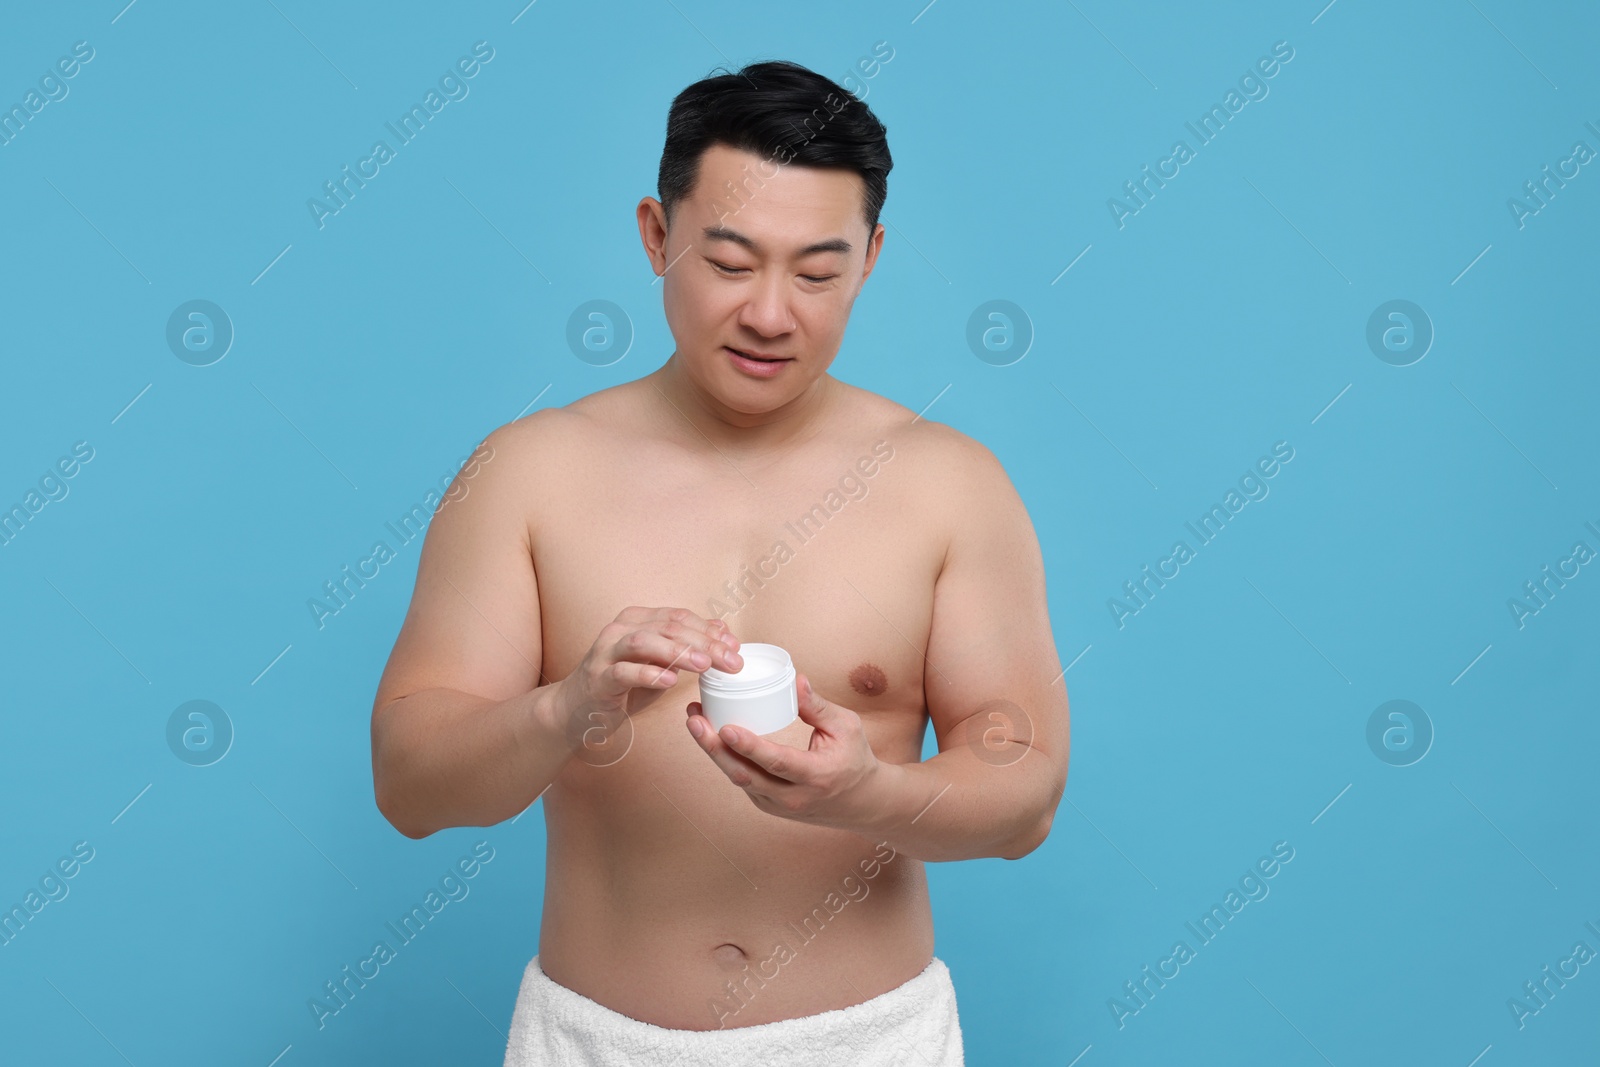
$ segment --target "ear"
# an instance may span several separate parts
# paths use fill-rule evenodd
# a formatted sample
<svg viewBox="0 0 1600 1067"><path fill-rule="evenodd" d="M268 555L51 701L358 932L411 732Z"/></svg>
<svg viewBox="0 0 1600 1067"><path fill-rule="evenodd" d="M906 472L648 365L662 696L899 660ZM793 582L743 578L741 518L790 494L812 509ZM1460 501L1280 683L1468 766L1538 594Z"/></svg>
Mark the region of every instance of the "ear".
<svg viewBox="0 0 1600 1067"><path fill-rule="evenodd" d="M868 239L861 282L863 286L875 267L876 262L881 251L885 230L884 225L880 222L875 226L874 231Z"/></svg>
<svg viewBox="0 0 1600 1067"><path fill-rule="evenodd" d="M642 243L657 277L663 277L667 268L666 252L667 222L663 205L655 198L647 196L641 199L636 209L637 221Z"/></svg>

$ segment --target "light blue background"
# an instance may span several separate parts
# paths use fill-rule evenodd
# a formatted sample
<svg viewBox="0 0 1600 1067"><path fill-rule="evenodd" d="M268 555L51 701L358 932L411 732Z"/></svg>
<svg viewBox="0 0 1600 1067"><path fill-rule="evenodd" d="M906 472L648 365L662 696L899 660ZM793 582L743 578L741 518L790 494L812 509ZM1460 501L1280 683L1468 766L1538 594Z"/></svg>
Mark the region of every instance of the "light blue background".
<svg viewBox="0 0 1600 1067"><path fill-rule="evenodd" d="M882 39L895 55L866 85L893 147L885 248L832 370L982 440L1004 461L1038 528L1074 724L1070 783L1048 843L1024 860L929 865L939 942L958 989L969 1064L1557 1064L1600 1057L1600 964L1590 964L1519 1030L1506 1001L1600 926L1596 707L1600 566L1588 565L1520 629L1506 602L1581 540L1600 550L1595 435L1598 164L1589 164L1520 229L1506 203L1580 139L1600 150L1593 8L1480 0L1418 4L1073 4L612 2L314 5L103 0L7 12L0 40L0 103L10 107L79 39L96 55L0 154L1 505L9 509L78 440L95 456L0 553L5 624L0 903L9 907L81 839L96 855L0 954L0 1058L17 1063L499 1063L518 980L536 946L543 877L543 814L407 841L372 802L370 700L416 575L416 542L319 632L305 603L502 422L649 372L672 350L632 211L654 183L670 97L719 65L789 57L840 81ZM306 1004L479 840L495 850L470 889L320 1031ZM469 87L320 231L305 205L480 39L496 51ZM1270 888L1120 1029L1108 1004L1279 840L1296 850ZM1119 630L1106 606L1280 439L1295 455L1213 543ZM1106 205L1280 40L1294 59L1121 230ZM222 305L237 332L228 356L207 368L180 362L163 339L172 310L197 297ZM623 306L638 333L626 358L597 369L566 348L567 316L591 298ZM1367 316L1391 298L1421 304L1437 332L1425 359L1392 367L1366 346ZM168 716L194 698L225 708L237 734L222 761L196 769L167 748ZM1367 717L1391 698L1422 706L1437 735L1420 763L1388 766L1366 744ZM991 298L1023 307L1036 337L1025 359L996 368L967 349L967 317Z"/></svg>

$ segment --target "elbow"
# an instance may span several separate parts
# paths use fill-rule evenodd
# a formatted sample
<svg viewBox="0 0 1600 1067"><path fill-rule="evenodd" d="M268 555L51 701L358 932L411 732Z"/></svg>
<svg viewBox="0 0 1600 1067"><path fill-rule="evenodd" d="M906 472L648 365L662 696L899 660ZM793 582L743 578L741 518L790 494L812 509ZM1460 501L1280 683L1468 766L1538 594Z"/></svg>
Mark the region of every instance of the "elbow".
<svg viewBox="0 0 1600 1067"><path fill-rule="evenodd" d="M1053 824L1054 815L1064 794L1066 773L1064 767L1051 781L1051 796L1029 825L1024 833L1020 834L1010 843L1009 848L1001 853L1002 858L1014 860L1023 858L1037 849L1047 840Z"/></svg>
<svg viewBox="0 0 1600 1067"><path fill-rule="evenodd" d="M1040 821L1029 828L1029 832L1011 843L1010 847L1001 853L1002 858L1010 860L1019 860L1030 854L1042 845L1048 837L1053 820L1053 812L1046 812Z"/></svg>
<svg viewBox="0 0 1600 1067"><path fill-rule="evenodd" d="M414 840L421 840L426 838L437 830L427 828L399 817L391 811L386 811L380 807L380 811L384 814L385 819L399 832L405 837Z"/></svg>
<svg viewBox="0 0 1600 1067"><path fill-rule="evenodd" d="M385 820L405 837L415 840L421 840L436 831L437 827L429 828L418 824L402 796L397 796L391 775L385 772L380 761L375 758L373 771L374 799L376 807Z"/></svg>
<svg viewBox="0 0 1600 1067"><path fill-rule="evenodd" d="M405 837L415 840L420 840L432 833L410 821L401 807L387 794L379 780L375 779L374 797L377 808L386 821Z"/></svg>
<svg viewBox="0 0 1600 1067"><path fill-rule="evenodd" d="M392 826L405 837L412 840L422 840L431 835L433 831L411 824L399 821L392 817L385 815Z"/></svg>
<svg viewBox="0 0 1600 1067"><path fill-rule="evenodd" d="M394 759L385 740L383 709L396 701L375 710L372 723L372 769L375 806L386 821L404 836L414 840L420 840L430 835L435 830L425 828L414 821L405 802L404 791L396 792Z"/></svg>
<svg viewBox="0 0 1600 1067"><path fill-rule="evenodd" d="M1048 838L1060 799L1064 794L1064 780L1054 782L1051 799L1028 826L1025 833L1020 834L1010 843L1010 847L1001 854L1004 859L1020 859L1038 849Z"/></svg>

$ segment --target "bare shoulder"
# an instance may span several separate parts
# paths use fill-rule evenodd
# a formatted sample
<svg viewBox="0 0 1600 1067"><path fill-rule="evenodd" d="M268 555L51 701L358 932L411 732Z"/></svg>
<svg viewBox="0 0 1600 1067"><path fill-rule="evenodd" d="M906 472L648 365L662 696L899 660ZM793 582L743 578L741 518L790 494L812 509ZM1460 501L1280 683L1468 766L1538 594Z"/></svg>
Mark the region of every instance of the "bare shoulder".
<svg viewBox="0 0 1600 1067"><path fill-rule="evenodd" d="M960 430L932 419L883 396L852 386L847 386L847 409L854 425L874 427L874 437L885 439L898 455L903 455L910 461L903 466L916 478L919 492L926 491L939 498L945 498L965 509L976 503L996 502L1016 493L1000 461L988 447Z"/></svg>
<svg viewBox="0 0 1600 1067"><path fill-rule="evenodd" d="M488 435L484 443L494 451L494 456L508 459L506 466L516 468L523 478L531 478L540 471L560 471L567 459L593 444L595 436L602 429L593 402L595 394L563 407L544 408L499 426Z"/></svg>

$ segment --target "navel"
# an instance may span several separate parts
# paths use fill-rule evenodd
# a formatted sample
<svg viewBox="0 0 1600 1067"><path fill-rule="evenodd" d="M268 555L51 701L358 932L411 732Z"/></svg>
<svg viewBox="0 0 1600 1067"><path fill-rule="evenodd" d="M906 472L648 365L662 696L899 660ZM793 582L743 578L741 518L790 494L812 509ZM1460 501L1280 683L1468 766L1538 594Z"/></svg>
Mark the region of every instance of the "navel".
<svg viewBox="0 0 1600 1067"><path fill-rule="evenodd" d="M731 943L726 943L716 946L712 951L713 957L719 964L737 966L743 964L746 958L746 954L738 945Z"/></svg>
<svg viewBox="0 0 1600 1067"><path fill-rule="evenodd" d="M863 696L874 697L882 695L888 689L888 681L883 671L876 665L869 663L862 663L850 673L849 680L852 689Z"/></svg>

